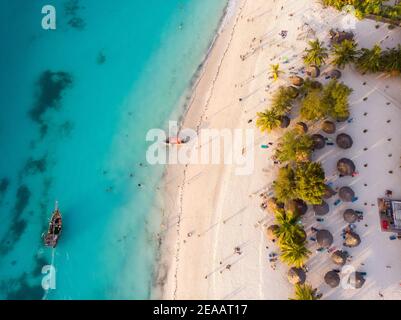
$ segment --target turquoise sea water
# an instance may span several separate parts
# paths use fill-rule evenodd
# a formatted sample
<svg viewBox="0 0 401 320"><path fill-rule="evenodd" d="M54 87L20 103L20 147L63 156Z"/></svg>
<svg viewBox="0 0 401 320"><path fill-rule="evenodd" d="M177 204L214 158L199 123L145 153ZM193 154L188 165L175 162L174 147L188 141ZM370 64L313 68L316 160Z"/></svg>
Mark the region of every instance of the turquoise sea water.
<svg viewBox="0 0 401 320"><path fill-rule="evenodd" d="M154 268L157 228L160 208L155 207L155 190L164 168L147 166L145 158L146 147L145 136L148 129L165 126L172 111L177 108L213 38L227 0L29 0L1 0L0 5L0 37L2 44L0 57L0 299L149 299ZM61 241L54 251L43 247L41 236L46 229L55 199L59 201L64 223ZM57 30L47 32L41 28L41 7L47 4L54 5L57 11ZM56 271L56 289L45 293L42 287L42 266L53 264Z"/></svg>

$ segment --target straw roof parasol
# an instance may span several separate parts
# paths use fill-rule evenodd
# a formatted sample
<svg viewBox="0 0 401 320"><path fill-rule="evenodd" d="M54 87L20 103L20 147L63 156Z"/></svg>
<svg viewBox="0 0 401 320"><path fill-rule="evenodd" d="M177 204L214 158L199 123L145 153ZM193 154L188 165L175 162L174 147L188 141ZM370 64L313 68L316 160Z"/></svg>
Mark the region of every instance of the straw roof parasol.
<svg viewBox="0 0 401 320"><path fill-rule="evenodd" d="M314 81L311 81L310 85L312 89L321 89L323 85L322 84L322 83L316 80L312 80Z"/></svg>
<svg viewBox="0 0 401 320"><path fill-rule="evenodd" d="M326 248L330 247L333 242L333 237L331 233L327 230L318 230L316 234L316 239L318 243L321 247L326 247Z"/></svg>
<svg viewBox="0 0 401 320"><path fill-rule="evenodd" d="M322 125L322 129L325 133L330 134L331 134L335 133L336 129L336 126L334 122L326 120L327 121L324 121Z"/></svg>
<svg viewBox="0 0 401 320"><path fill-rule="evenodd" d="M290 268L287 274L288 281L292 284L302 284L305 282L306 278L306 274L303 269L299 268L291 267L293 268Z"/></svg>
<svg viewBox="0 0 401 320"><path fill-rule="evenodd" d="M337 168L340 174L344 175L345 176L351 176L355 171L355 165L352 160L345 158L341 158L337 163Z"/></svg>
<svg viewBox="0 0 401 320"><path fill-rule="evenodd" d="M296 199L292 200L289 200L286 204L285 209L286 207L286 210L293 212L298 215L303 215L307 212L308 208L307 204L302 200L300 199Z"/></svg>
<svg viewBox="0 0 401 320"><path fill-rule="evenodd" d="M336 31L332 30L330 31L331 43L334 44L339 44L343 42L345 40L351 40L354 38L354 34L352 32L340 31Z"/></svg>
<svg viewBox="0 0 401 320"><path fill-rule="evenodd" d="M324 199L328 199L335 195L337 192L334 191L330 186L326 185L325 188L326 186L325 194L323 196Z"/></svg>
<svg viewBox="0 0 401 320"><path fill-rule="evenodd" d="M290 124L291 121L289 117L287 116L282 116L281 118L281 122L280 127L283 128L287 128Z"/></svg>
<svg viewBox="0 0 401 320"><path fill-rule="evenodd" d="M357 221L358 220L358 216L356 212L352 209L346 209L343 214L343 216L344 220L348 223L353 223Z"/></svg>
<svg viewBox="0 0 401 320"><path fill-rule="evenodd" d="M294 76L290 76L289 79L292 84L292 85L297 86L302 86L304 82L303 78L298 76L292 75Z"/></svg>
<svg viewBox="0 0 401 320"><path fill-rule="evenodd" d="M319 134L313 134L311 137L313 141L313 145L314 149L321 149L325 147L326 143L326 142L323 136Z"/></svg>
<svg viewBox="0 0 401 320"><path fill-rule="evenodd" d="M319 205L313 205L313 209L315 213L315 215L319 216L323 216L327 214L328 213L330 209L329 210L329 206L326 201L321 201L323 202Z"/></svg>
<svg viewBox="0 0 401 320"><path fill-rule="evenodd" d="M360 272L353 272L350 276L348 280L349 284L351 284L354 288L358 289L362 287L366 281L362 273Z"/></svg>
<svg viewBox="0 0 401 320"><path fill-rule="evenodd" d="M347 202L352 202L352 201L355 196L355 194L353 190L349 187L347 186L343 186L345 187L341 187L339 191L339 196L342 201Z"/></svg>
<svg viewBox="0 0 401 320"><path fill-rule="evenodd" d="M332 288L333 288L337 287L340 283L340 278L337 272L333 271L330 271L325 274L324 279L326 283L327 284Z"/></svg>
<svg viewBox="0 0 401 320"><path fill-rule="evenodd" d="M347 259L347 255L348 256L346 252L340 250L336 250L331 256L332 261L336 264L341 266L345 265Z"/></svg>
<svg viewBox="0 0 401 320"><path fill-rule="evenodd" d="M334 70L330 70L328 73L328 75L329 75L331 79L337 79L341 78L341 74L342 75L340 71L337 69L332 69Z"/></svg>
<svg viewBox="0 0 401 320"><path fill-rule="evenodd" d="M351 232L347 232L345 236L345 244L349 247L355 247L359 245L361 241L361 240L358 234L352 231Z"/></svg>
<svg viewBox="0 0 401 320"><path fill-rule="evenodd" d="M303 133L307 133L308 131L308 127L306 123L302 122L297 122L297 124L296 125L299 130Z"/></svg>
<svg viewBox="0 0 401 320"><path fill-rule="evenodd" d="M279 205L276 198L272 197L267 200L267 208L270 213L275 214L276 210L279 209Z"/></svg>
<svg viewBox="0 0 401 320"><path fill-rule="evenodd" d="M274 241L278 240L277 239L276 232L279 228L279 226L277 225L270 225L270 226L266 228L266 236L269 240Z"/></svg>
<svg viewBox="0 0 401 320"><path fill-rule="evenodd" d="M339 147L343 149L348 149L352 147L353 143L352 137L347 134L343 133L342 133L338 135L336 139L336 142Z"/></svg>
<svg viewBox="0 0 401 320"><path fill-rule="evenodd" d="M314 78L316 78L320 76L320 71L319 67L316 66L316 65L313 65L309 66L306 70L306 74L311 77Z"/></svg>

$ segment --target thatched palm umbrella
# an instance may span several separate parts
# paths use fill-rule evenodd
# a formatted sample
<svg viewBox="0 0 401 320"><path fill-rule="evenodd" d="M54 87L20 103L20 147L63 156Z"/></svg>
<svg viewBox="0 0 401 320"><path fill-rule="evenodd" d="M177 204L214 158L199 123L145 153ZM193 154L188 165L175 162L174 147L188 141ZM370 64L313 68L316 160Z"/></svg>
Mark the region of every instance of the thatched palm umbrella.
<svg viewBox="0 0 401 320"><path fill-rule="evenodd" d="M336 126L334 122L326 120L327 121L324 121L322 125L322 129L325 133L330 134L331 134L335 133L336 129Z"/></svg>
<svg viewBox="0 0 401 320"><path fill-rule="evenodd" d="M290 200L286 203L285 208L285 209L294 213L298 215L303 215L307 212L308 208L307 204L302 200L300 199L293 199L295 200Z"/></svg>
<svg viewBox="0 0 401 320"><path fill-rule="evenodd" d="M313 205L313 209L315 213L315 215L319 216L323 216L327 214L328 213L330 209L329 210L329 206L326 201L321 201L323 202L319 205Z"/></svg>
<svg viewBox="0 0 401 320"><path fill-rule="evenodd" d="M287 128L290 124L291 121L289 117L287 116L282 116L281 118L281 122L280 127L284 129L285 128Z"/></svg>
<svg viewBox="0 0 401 320"><path fill-rule="evenodd" d="M328 199L335 195L336 193L330 186L326 185L325 188L326 186L325 194L323 196L324 199Z"/></svg>
<svg viewBox="0 0 401 320"><path fill-rule="evenodd" d="M337 272L333 271L328 271L324 277L325 282L332 288L333 288L337 287L340 283L340 278Z"/></svg>
<svg viewBox="0 0 401 320"><path fill-rule="evenodd" d="M354 191L349 187L345 186L343 187L341 187L339 191L339 196L342 201L347 202L352 202L353 198L354 200L355 195Z"/></svg>
<svg viewBox="0 0 401 320"><path fill-rule="evenodd" d="M341 76L342 75L340 71L336 69L332 69L334 70L330 70L328 73L328 75L329 75L331 79L339 79Z"/></svg>
<svg viewBox="0 0 401 320"><path fill-rule="evenodd" d="M345 158L341 158L337 163L337 168L340 174L344 176L351 176L355 171L355 165L352 161L352 160Z"/></svg>
<svg viewBox="0 0 401 320"><path fill-rule="evenodd" d="M343 214L343 216L344 220L348 223L353 223L357 221L358 220L358 216L356 212L352 209L346 209Z"/></svg>
<svg viewBox="0 0 401 320"><path fill-rule="evenodd" d="M316 238L317 242L321 247L325 247L326 248L330 247L333 242L333 237L331 233L327 230L318 230L316 234Z"/></svg>
<svg viewBox="0 0 401 320"><path fill-rule="evenodd" d="M323 85L322 84L322 83L316 80L312 80L314 81L311 81L310 85L312 89L321 89Z"/></svg>
<svg viewBox="0 0 401 320"><path fill-rule="evenodd" d="M288 272L287 275L288 281L292 284L304 284L304 283L306 279L306 274L303 269L299 268L292 267Z"/></svg>
<svg viewBox="0 0 401 320"><path fill-rule="evenodd" d="M297 86L302 86L304 82L303 78L298 76L293 76L295 75L291 76L290 77L289 79L292 84L292 85Z"/></svg>
<svg viewBox="0 0 401 320"><path fill-rule="evenodd" d="M325 147L326 143L326 142L323 136L319 134L313 134L311 137L313 141L313 148L316 149L321 149Z"/></svg>
<svg viewBox="0 0 401 320"><path fill-rule="evenodd" d="M315 66L317 65L312 65L310 66L306 69L306 71L307 75L313 78L316 78L320 76L320 71L319 67Z"/></svg>
<svg viewBox="0 0 401 320"><path fill-rule="evenodd" d="M334 252L331 257L332 260L335 264L343 266L345 264L347 260L347 256L348 256L346 252L339 250L338 250Z"/></svg>
<svg viewBox="0 0 401 320"><path fill-rule="evenodd" d="M343 42L345 40L352 40L354 39L354 35L352 32L340 31L336 31L332 30L330 31L331 43L334 44L339 44Z"/></svg>
<svg viewBox="0 0 401 320"><path fill-rule="evenodd" d="M336 142L339 147L343 149L348 149L352 147L353 143L353 142L352 138L348 135L344 133L342 133L338 135L336 139Z"/></svg>
<svg viewBox="0 0 401 320"><path fill-rule="evenodd" d="M308 131L308 127L306 123L302 122L297 122L297 124L296 125L299 130L303 133L307 133Z"/></svg>
<svg viewBox="0 0 401 320"><path fill-rule="evenodd" d="M357 289L361 288L364 284L366 280L361 272L353 272L350 276L348 280L348 281L353 287Z"/></svg>
<svg viewBox="0 0 401 320"><path fill-rule="evenodd" d="M345 244L349 247L354 247L358 246L361 242L360 236L356 233L352 231L351 232L347 232L345 236Z"/></svg>
<svg viewBox="0 0 401 320"><path fill-rule="evenodd" d="M296 99L298 97L299 93L299 92L298 88L297 88L293 86L289 86L288 89L289 94L292 99Z"/></svg>
<svg viewBox="0 0 401 320"><path fill-rule="evenodd" d="M280 208L276 198L272 197L267 200L267 208L270 213L275 214L276 210Z"/></svg>
<svg viewBox="0 0 401 320"><path fill-rule="evenodd" d="M274 241L276 241L278 239L276 233L279 228L279 226L277 225L271 225L267 228L266 229L266 236L269 240Z"/></svg>

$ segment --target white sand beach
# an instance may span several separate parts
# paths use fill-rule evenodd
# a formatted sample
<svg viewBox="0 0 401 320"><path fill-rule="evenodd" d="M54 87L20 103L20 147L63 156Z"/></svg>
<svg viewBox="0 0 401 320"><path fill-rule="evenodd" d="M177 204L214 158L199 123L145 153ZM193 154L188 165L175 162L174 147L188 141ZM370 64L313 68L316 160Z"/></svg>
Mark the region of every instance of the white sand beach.
<svg viewBox="0 0 401 320"><path fill-rule="evenodd" d="M270 158L277 140L283 133L279 130L269 135L260 133L255 125L256 113L267 109L271 95L278 86L288 84L288 77L303 66L302 56L308 40L318 38L329 44L329 31L332 27L342 29L343 15L333 9L323 9L319 1L305 0L240 0L232 2L223 27L201 73L182 127L198 130L206 128L221 129L255 129L255 166L252 174L241 176L235 174L235 165L169 165L166 170L164 204L165 212L162 234L161 258L155 298L176 299L287 299L293 295L293 287L287 280L288 266L280 262L273 271L267 258L270 252L278 253L278 248L264 236L264 228L272 223L273 217L260 208L260 193L269 189L278 169ZM341 213L350 207L364 212L364 220L358 223L356 230L362 238L361 246L348 250L353 257L350 263L356 269L367 273L365 285L360 290L332 289L323 282L324 273L334 268L328 253L315 253L316 244L309 242L308 246L313 253L308 263L307 281L320 291L325 299L401 299L401 241L389 239L390 233L381 233L376 198L383 196L386 189L392 190L394 199L401 199L401 77L390 77L380 74L362 76L350 66L342 71L342 81L354 90L350 99L352 123L339 123L337 131L349 134L354 142L352 148L343 151L334 144L314 153L313 160L322 162L328 180L336 187L351 186L359 199L350 205L342 204L334 206L335 197L329 200L330 211L322 223L316 222L311 206L303 221L309 238L311 226L328 230L334 235L334 246L342 248L341 230L346 226ZM380 41L383 48L394 47L401 42L401 29L389 30L386 25L369 20L357 21L354 31L359 47L371 47ZM346 156L355 162L359 176L340 178L336 174L336 161ZM278 62L285 73L275 82L269 78L269 65ZM268 150L259 147L269 142L274 143ZM320 130L317 125L309 129L314 133ZM288 32L284 39L279 33L283 30ZM251 146L247 146L244 152L252 152ZM235 252L235 247L241 248L241 255ZM324 75L317 80L325 82Z"/></svg>

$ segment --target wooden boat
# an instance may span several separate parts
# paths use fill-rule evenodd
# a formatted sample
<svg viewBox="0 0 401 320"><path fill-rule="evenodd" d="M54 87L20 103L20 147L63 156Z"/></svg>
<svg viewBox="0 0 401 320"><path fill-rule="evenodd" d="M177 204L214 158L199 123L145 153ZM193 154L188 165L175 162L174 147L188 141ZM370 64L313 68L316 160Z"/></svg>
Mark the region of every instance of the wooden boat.
<svg viewBox="0 0 401 320"><path fill-rule="evenodd" d="M55 248L57 245L62 229L62 219L61 214L58 208L58 203L56 202L54 211L50 221L49 226L47 233L44 237L44 242L45 246Z"/></svg>

